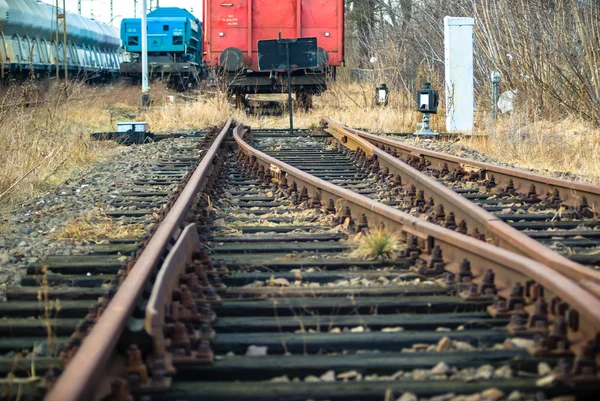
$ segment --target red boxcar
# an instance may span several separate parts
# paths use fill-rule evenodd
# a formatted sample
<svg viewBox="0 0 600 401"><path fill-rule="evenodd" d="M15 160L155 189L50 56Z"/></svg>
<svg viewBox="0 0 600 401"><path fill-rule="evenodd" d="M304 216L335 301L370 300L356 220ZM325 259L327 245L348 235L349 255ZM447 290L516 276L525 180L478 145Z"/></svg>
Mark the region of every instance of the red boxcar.
<svg viewBox="0 0 600 401"><path fill-rule="evenodd" d="M258 71L258 59L257 44L259 40L283 38L306 37L316 37L322 63L318 69L294 71L292 86L297 95L319 93L326 89L325 75L330 72L335 75L335 67L340 66L344 61L344 0L205 0L203 9L204 45L204 60L228 87L231 93L239 94L256 93L276 93L288 90L284 72L274 74Z"/></svg>

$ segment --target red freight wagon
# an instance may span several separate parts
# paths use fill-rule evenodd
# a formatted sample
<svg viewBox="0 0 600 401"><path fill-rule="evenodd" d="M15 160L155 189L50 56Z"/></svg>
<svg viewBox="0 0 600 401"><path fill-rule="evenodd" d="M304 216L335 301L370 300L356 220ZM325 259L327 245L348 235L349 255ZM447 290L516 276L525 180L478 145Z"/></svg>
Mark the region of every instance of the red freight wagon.
<svg viewBox="0 0 600 401"><path fill-rule="evenodd" d="M273 73L258 71L258 57L257 46L259 40L283 38L306 37L316 37L319 50L320 67L313 70L297 70L293 72L293 90L297 96L308 96L320 93L326 89L325 77L327 73L335 74L335 68L344 62L344 0L205 0L203 9L204 37L204 60L227 86L231 94L278 93L288 90L285 72Z"/></svg>

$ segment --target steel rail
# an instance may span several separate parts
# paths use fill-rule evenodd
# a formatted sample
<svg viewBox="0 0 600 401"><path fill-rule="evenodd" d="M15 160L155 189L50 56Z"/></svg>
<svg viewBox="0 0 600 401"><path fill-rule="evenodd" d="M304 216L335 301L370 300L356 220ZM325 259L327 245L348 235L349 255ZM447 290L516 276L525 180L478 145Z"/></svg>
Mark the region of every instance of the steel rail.
<svg viewBox="0 0 600 401"><path fill-rule="evenodd" d="M513 228L491 213L486 211L439 182L396 158L387 152L380 149L350 129L327 118L323 118L330 132L335 137L345 146L353 150L360 148L369 155L374 155L381 168L389 167L390 173L401 175L404 184L414 184L417 188L426 190L426 196L431 196L437 204L443 204L447 212L454 212L457 219L463 219L470 228L476 227L495 245L531 258L545 264L589 290L600 297L600 276L596 271L572 261L548 248L534 239ZM581 184L587 188L592 186Z"/></svg>
<svg viewBox="0 0 600 401"><path fill-rule="evenodd" d="M172 300L173 290L177 288L180 279L180 275L184 273L187 266L192 260L193 253L201 247L198 235L196 224L190 224L184 228L176 243L169 253L161 267L154 283L152 291L145 310L144 328L147 334L152 338L153 348L153 356L159 358L166 358L167 352L167 346L164 333L167 312L166 307Z"/></svg>
<svg viewBox="0 0 600 401"><path fill-rule="evenodd" d="M516 284L533 280L545 289L545 297L560 297L580 314L579 325L570 330L571 338L581 346L584 339L592 341L600 330L600 299L585 289L548 266L541 263L481 241L475 241L473 238L422 220L364 196L313 176L257 150L244 141L245 127L239 126L234 129L234 138L253 171L264 171L275 176L275 180L280 183L295 182L299 190L305 186L309 195L321 201L333 202L337 209L348 207L354 217L365 214L371 227L383 223L391 230L401 230L416 237L424 251L431 252L435 246L440 248L445 259L454 261L468 259L479 283L485 271L492 269L497 275L497 285L499 294L508 298L509 290ZM445 266L446 270L456 274L459 270L459 263L455 262Z"/></svg>
<svg viewBox="0 0 600 401"><path fill-rule="evenodd" d="M561 202L576 206L584 195L587 199L590 207L600 212L600 186L586 183L575 182L554 177L546 176L512 168L494 165L489 163L477 161L403 144L392 139L383 137L348 127L343 128L373 143L395 148L398 152L415 156L423 157L432 163L433 168L441 168L445 162L451 170L453 167L468 166L475 167L485 172L488 179L494 174L497 185L504 186L512 179L516 190L527 191L530 184L534 184L540 193L550 193L555 189L560 190ZM343 126L328 119L329 122L341 127Z"/></svg>
<svg viewBox="0 0 600 401"><path fill-rule="evenodd" d="M102 375L125 327L127 321L131 316L137 302L172 239L181 233L181 225L192 205L196 194L207 176L213 160L230 129L233 120L229 119L204 156L175 203L160 225L115 295L77 352L46 397L46 401L85 401L94 399L94 392L101 383L99 379Z"/></svg>

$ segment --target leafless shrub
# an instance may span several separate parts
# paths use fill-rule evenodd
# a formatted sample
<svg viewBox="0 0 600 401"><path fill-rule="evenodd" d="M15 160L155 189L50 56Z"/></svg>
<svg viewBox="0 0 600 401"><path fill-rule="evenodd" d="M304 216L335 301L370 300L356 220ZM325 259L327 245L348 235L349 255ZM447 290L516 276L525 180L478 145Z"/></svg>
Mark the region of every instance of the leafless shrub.
<svg viewBox="0 0 600 401"><path fill-rule="evenodd" d="M411 94L425 81L431 81L436 88L443 88L444 53L443 48L443 16L470 16L476 18L475 37L475 88L480 107L489 107L489 75L492 70L502 71L504 89L519 90L522 105L528 105L529 118L534 114L539 118L563 118L569 115L576 115L600 124L600 42L597 35L600 30L600 3L593 1L569 0L530 0L526 1L498 0L357 0L348 2L348 17L347 52L350 66L372 70L372 83L386 82L395 89L406 91Z"/></svg>

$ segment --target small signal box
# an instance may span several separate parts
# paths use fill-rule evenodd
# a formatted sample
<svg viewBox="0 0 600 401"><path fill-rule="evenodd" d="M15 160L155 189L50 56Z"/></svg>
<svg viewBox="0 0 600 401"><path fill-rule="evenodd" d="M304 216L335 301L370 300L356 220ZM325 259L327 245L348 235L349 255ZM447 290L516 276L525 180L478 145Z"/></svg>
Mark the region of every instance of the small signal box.
<svg viewBox="0 0 600 401"><path fill-rule="evenodd" d="M423 112L421 113L437 114L437 111L439 103L439 98L438 91L431 89L431 82L425 82L422 89L419 90L417 95L418 107L418 111Z"/></svg>
<svg viewBox="0 0 600 401"><path fill-rule="evenodd" d="M383 105L388 106L389 89L385 83L382 84L382 85L376 88L376 105L381 106L379 105Z"/></svg>

